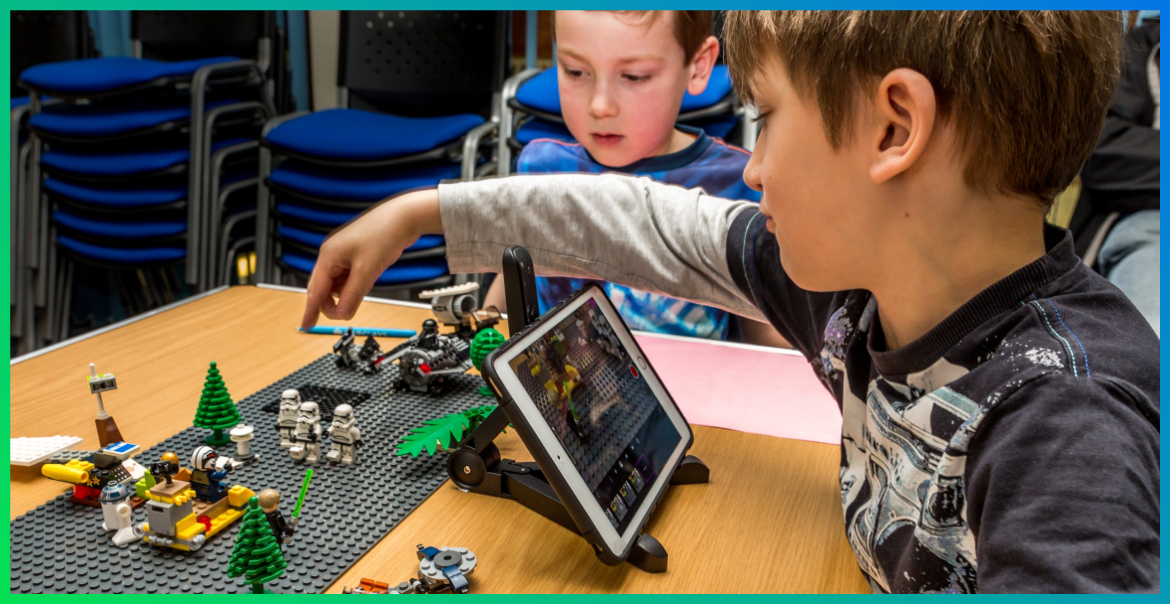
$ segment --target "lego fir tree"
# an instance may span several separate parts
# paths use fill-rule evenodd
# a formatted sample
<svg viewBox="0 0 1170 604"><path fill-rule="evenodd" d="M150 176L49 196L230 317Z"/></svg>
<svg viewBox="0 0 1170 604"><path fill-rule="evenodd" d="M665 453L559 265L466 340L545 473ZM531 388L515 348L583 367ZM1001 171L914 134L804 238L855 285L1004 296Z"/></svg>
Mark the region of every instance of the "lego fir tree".
<svg viewBox="0 0 1170 604"><path fill-rule="evenodd" d="M229 562L227 571L230 579L243 575L246 583L251 585L253 594L273 593L264 589L264 583L271 582L282 576L287 565L265 513L260 507L258 497L252 496L249 501Z"/></svg>
<svg viewBox="0 0 1170 604"><path fill-rule="evenodd" d="M487 355L502 345L506 341L501 333L494 328L488 327L477 332L470 345L469 355L475 369L482 371L481 366ZM479 391L480 395L487 397L493 397L492 390L485 384Z"/></svg>
<svg viewBox="0 0 1170 604"><path fill-rule="evenodd" d="M209 445L215 447L226 445L232 441L223 431L237 426L241 419L237 409L228 392L214 360L210 365L194 421L194 426L213 430L213 434L209 435L204 441Z"/></svg>

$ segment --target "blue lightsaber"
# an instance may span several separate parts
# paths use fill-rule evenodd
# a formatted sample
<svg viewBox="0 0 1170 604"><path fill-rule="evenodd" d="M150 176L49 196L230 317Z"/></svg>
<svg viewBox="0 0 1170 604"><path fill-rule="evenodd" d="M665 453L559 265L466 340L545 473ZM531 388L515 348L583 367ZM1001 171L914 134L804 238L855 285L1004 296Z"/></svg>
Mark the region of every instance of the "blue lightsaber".
<svg viewBox="0 0 1170 604"><path fill-rule="evenodd" d="M414 330L385 328L371 328L353 327L355 336L367 336L401 338L409 338L414 336L418 333ZM306 333L318 335L333 335L338 336L343 335L348 328L339 326L316 326L307 330L300 328L297 330Z"/></svg>

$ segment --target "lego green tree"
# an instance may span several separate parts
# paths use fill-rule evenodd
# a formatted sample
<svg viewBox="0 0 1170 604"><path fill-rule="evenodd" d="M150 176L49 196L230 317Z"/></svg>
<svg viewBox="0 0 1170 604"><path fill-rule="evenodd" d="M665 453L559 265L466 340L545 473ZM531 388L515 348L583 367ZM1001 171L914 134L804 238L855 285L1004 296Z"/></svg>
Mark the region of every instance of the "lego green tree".
<svg viewBox="0 0 1170 604"><path fill-rule="evenodd" d="M408 454L416 458L425 449L429 455L433 456L439 446L449 450L463 439L465 431L474 431L479 425L497 407L491 404L469 409L460 413L454 413L426 421L422 426L413 429L402 438L402 442L395 454L399 456Z"/></svg>
<svg viewBox="0 0 1170 604"><path fill-rule="evenodd" d="M501 333L494 328L488 327L489 328L479 330L474 337L471 343L469 352L471 361L476 370L482 371L482 364L488 354L501 346L506 341ZM487 397L493 397L492 389L485 384L479 391L480 395Z"/></svg>
<svg viewBox="0 0 1170 604"><path fill-rule="evenodd" d="M264 583L273 581L283 575L287 563L265 514L259 505L259 497L253 496L249 501L229 562L227 572L229 577L234 578L244 574L246 584L251 584L253 594L273 593L264 589Z"/></svg>
<svg viewBox="0 0 1170 604"><path fill-rule="evenodd" d="M228 444L232 441L223 431L234 427L240 423L240 415L226 388L214 361L210 365L194 421L194 426L213 430L213 434L206 437L205 441L208 445L216 447Z"/></svg>

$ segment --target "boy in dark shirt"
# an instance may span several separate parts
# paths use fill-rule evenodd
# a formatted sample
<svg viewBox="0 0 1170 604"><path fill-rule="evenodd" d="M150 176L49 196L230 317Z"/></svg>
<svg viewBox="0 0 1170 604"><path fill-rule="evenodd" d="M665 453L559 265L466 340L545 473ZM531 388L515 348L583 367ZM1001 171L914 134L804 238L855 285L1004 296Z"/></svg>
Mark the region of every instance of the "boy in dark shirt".
<svg viewBox="0 0 1170 604"><path fill-rule="evenodd" d="M420 233L445 232L453 272L498 270L505 245L524 244L532 254L538 273L609 280L765 319L801 350L843 409L841 496L847 537L874 591L1157 591L1159 587L1159 341L1125 295L1077 261L1068 232L1043 224L1052 197L1068 185L1094 146L1116 78L1121 25L1117 12L732 12L727 19L728 61L740 93L759 107L763 128L744 180L764 192L759 207L623 175L527 177L445 186L386 203L326 241L311 282L303 325L312 325L320 311L332 318L350 318L379 273Z"/></svg>

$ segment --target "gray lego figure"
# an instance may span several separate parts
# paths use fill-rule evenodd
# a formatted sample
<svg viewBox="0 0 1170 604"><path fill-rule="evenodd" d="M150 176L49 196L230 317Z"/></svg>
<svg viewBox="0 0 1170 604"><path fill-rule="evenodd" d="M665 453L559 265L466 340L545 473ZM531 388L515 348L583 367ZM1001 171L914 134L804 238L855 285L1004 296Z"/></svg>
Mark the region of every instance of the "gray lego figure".
<svg viewBox="0 0 1170 604"><path fill-rule="evenodd" d="M280 401L277 427L281 437L280 447L288 449L294 447L293 436L296 427L299 408L302 402L300 394L296 389L287 389L282 393Z"/></svg>
<svg viewBox="0 0 1170 604"><path fill-rule="evenodd" d="M213 503L223 498L227 484L222 481L233 468L230 462L226 458L221 460L215 450L208 446L198 446L193 452L191 458L191 488L195 491L197 499Z"/></svg>
<svg viewBox="0 0 1170 604"><path fill-rule="evenodd" d="M291 457L295 460L303 460L307 463L314 464L319 462L321 433L319 408L317 402L305 401L300 406L297 421L293 436L294 444L289 450Z"/></svg>
<svg viewBox="0 0 1170 604"><path fill-rule="evenodd" d="M353 464L356 456L356 448L362 444L360 431L356 426L356 421L352 405L342 404L335 408L332 423L325 433L332 439L331 449L326 456L328 461L335 463L339 461L344 464Z"/></svg>

